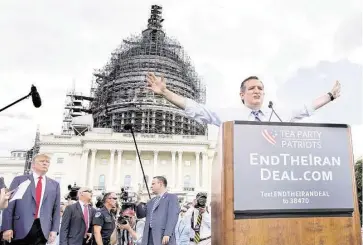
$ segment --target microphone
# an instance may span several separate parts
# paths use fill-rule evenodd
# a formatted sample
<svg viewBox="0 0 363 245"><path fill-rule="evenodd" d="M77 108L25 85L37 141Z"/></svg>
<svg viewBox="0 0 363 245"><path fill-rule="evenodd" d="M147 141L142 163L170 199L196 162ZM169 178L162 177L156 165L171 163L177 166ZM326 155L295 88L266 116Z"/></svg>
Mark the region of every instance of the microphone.
<svg viewBox="0 0 363 245"><path fill-rule="evenodd" d="M41 105L41 99L36 87L33 84L31 88L31 93L33 105L37 108L39 108Z"/></svg>
<svg viewBox="0 0 363 245"><path fill-rule="evenodd" d="M31 96L34 107L39 108L41 105L41 99L39 93L37 91L36 87L33 85L32 84L30 93L23 97L8 105L0 109L0 113L1 112L14 105L24 100L25 99L29 98Z"/></svg>
<svg viewBox="0 0 363 245"><path fill-rule="evenodd" d="M151 195L150 194L148 185L144 171L143 165L142 164L140 155L137 144L134 133L133 128L131 124L125 124L124 126L124 130L130 131L132 135L135 146L139 161L143 176L147 191L150 199L151 199Z"/></svg>
<svg viewBox="0 0 363 245"><path fill-rule="evenodd" d="M271 121L272 114L275 114L280 121L281 122L282 122L281 118L278 116L273 107L273 102L271 101L269 101L269 103L268 107L272 110L270 115L269 122Z"/></svg>

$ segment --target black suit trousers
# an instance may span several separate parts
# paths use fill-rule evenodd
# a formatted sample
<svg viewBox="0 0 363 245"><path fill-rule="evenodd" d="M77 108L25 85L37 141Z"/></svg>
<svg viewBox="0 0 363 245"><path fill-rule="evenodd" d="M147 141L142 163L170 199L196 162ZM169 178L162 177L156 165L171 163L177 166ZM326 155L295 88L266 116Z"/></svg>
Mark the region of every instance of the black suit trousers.
<svg viewBox="0 0 363 245"><path fill-rule="evenodd" d="M39 219L35 219L29 233L28 234L25 238L19 240L15 240L11 241L11 243L6 242L6 244L11 245L46 245L47 241L47 239L45 238L41 228L40 220Z"/></svg>

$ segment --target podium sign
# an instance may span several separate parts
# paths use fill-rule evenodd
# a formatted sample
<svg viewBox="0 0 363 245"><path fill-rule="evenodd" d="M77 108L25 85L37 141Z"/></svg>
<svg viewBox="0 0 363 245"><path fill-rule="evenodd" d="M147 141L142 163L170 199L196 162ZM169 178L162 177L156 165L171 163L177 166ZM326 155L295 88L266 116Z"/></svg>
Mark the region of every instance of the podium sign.
<svg viewBox="0 0 363 245"><path fill-rule="evenodd" d="M351 161L351 151L346 145L350 145L350 139L347 133L347 126L343 125L331 127L314 125L308 126L281 125L253 124L240 124L234 122L234 140L233 144L234 154L234 210L236 214L263 214L274 213L278 214L299 213L326 213L339 212L352 213L354 209Z"/></svg>

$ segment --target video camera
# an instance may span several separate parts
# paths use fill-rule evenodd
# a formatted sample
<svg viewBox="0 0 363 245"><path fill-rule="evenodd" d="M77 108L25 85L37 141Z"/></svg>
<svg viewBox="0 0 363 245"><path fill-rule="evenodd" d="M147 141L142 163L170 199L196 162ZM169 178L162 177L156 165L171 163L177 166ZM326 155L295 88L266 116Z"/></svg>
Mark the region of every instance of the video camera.
<svg viewBox="0 0 363 245"><path fill-rule="evenodd" d="M121 225L125 225L129 223L130 223L130 218L127 216L120 215L117 220L117 223Z"/></svg>
<svg viewBox="0 0 363 245"><path fill-rule="evenodd" d="M117 220L118 224L123 225L124 225L130 222L130 219L125 213L129 212L128 215L134 216L135 214L137 219L141 219L146 217L146 211L145 213L146 207L146 203L142 202L136 205L136 203L132 202L123 202L121 205L120 215Z"/></svg>
<svg viewBox="0 0 363 245"><path fill-rule="evenodd" d="M196 199L196 203L194 207L198 209L199 208L204 208L206 207L207 197L207 193L203 192L201 192L197 194Z"/></svg>
<svg viewBox="0 0 363 245"><path fill-rule="evenodd" d="M68 194L66 198L68 201L68 199L76 201L78 200L78 190L81 188L77 186L75 182L73 186L69 185L68 186L69 193Z"/></svg>
<svg viewBox="0 0 363 245"><path fill-rule="evenodd" d="M127 202L129 198L129 193L123 188L121 188L121 199L123 202Z"/></svg>

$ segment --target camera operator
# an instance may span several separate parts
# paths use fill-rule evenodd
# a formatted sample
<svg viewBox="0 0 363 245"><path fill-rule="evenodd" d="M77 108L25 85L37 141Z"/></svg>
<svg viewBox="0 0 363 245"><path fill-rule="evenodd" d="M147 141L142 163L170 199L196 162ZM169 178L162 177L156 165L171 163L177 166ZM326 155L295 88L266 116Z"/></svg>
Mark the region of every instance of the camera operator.
<svg viewBox="0 0 363 245"><path fill-rule="evenodd" d="M122 213L118 220L117 224L118 232L118 245L140 245L142 241L143 232L145 224L145 219L137 219L137 217L134 210L130 209L125 209Z"/></svg>
<svg viewBox="0 0 363 245"><path fill-rule="evenodd" d="M203 192L198 193L194 202L194 206L191 207L186 213L184 217L185 221L191 227L190 232L190 245L198 244L199 245L206 245L211 244L211 214L206 204L207 202L207 193Z"/></svg>
<svg viewBox="0 0 363 245"><path fill-rule="evenodd" d="M128 202L129 197L128 194L128 192L124 189L126 188L121 188L121 198L123 201L124 202Z"/></svg>
<svg viewBox="0 0 363 245"><path fill-rule="evenodd" d="M97 245L109 245L109 244L111 240L111 236L115 229L116 224L115 223L115 218L111 211L112 209L116 208L117 198L116 193L112 192L110 192L105 194L102 201L103 205L101 209L97 211L93 219L94 229L94 237Z"/></svg>

